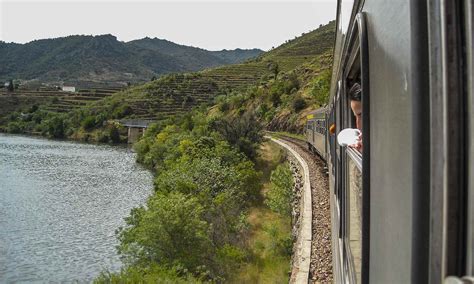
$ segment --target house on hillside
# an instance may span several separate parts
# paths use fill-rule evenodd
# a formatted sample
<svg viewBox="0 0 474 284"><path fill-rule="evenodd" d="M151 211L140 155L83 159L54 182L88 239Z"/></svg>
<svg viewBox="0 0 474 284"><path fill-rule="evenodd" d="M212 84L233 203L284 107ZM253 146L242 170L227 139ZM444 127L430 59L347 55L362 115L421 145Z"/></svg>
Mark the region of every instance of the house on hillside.
<svg viewBox="0 0 474 284"><path fill-rule="evenodd" d="M76 91L74 86L62 86L62 91L69 92L74 92Z"/></svg>

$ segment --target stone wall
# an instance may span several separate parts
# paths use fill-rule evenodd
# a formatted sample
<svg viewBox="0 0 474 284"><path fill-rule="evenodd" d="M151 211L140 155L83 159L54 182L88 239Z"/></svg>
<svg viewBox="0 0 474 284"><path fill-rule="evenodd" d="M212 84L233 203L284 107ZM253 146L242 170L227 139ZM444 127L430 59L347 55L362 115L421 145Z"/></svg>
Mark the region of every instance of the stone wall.
<svg viewBox="0 0 474 284"><path fill-rule="evenodd" d="M311 190L310 186L308 165L300 155L289 146L281 140L271 138L271 140L279 145L287 151L287 156L294 179L294 187L290 190L293 190L294 196L292 203L292 233L294 244L291 265L291 272L290 283L308 283L309 277L311 250L312 226L312 209Z"/></svg>

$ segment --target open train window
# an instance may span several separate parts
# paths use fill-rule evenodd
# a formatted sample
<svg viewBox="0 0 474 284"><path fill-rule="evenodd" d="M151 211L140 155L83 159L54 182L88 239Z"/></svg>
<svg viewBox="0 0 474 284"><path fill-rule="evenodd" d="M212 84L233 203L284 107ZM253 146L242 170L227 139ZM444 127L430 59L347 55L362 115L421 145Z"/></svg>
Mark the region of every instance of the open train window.
<svg viewBox="0 0 474 284"><path fill-rule="evenodd" d="M369 243L369 218L370 214L369 189L369 157L370 151L369 136L369 118L368 49L364 13L358 13L356 17L356 21L349 36L344 65L343 74L344 95L342 103L344 107L343 114L343 128L356 128L362 133L362 141L354 147L346 147L343 164L343 169L345 204L344 212L345 234L344 238L346 255L345 260L353 281L357 283L368 283Z"/></svg>

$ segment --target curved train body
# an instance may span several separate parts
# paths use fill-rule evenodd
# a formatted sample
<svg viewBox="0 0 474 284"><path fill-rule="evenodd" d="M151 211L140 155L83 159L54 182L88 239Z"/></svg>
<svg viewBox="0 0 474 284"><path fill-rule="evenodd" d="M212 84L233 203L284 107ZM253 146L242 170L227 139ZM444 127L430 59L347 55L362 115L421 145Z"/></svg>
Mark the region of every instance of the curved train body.
<svg viewBox="0 0 474 284"><path fill-rule="evenodd" d="M412 1L338 0L337 22L333 70L329 105L308 115L306 130L308 146L326 160L330 177L334 279L336 283L462 283L457 281L472 281L474 272L474 52L474 5L472 1L448 1L440 0ZM343 128L355 128L355 118L351 110L348 91L356 81L362 87L362 137L363 147L360 152L337 144L336 136ZM335 126L335 134L328 133L328 126Z"/></svg>

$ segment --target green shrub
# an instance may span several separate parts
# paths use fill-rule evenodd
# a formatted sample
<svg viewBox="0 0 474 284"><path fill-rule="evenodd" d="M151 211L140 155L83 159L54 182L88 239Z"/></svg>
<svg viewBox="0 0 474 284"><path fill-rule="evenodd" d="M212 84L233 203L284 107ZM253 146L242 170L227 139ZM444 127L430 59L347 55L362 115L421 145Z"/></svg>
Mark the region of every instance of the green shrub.
<svg viewBox="0 0 474 284"><path fill-rule="evenodd" d="M223 102L218 105L220 106L218 106L220 111L222 112L226 112L230 109L230 105L227 101L223 101Z"/></svg>
<svg viewBox="0 0 474 284"><path fill-rule="evenodd" d="M265 203L269 206L271 210L278 213L282 215L289 216L291 213L291 204L293 196L293 183L294 183L292 174L287 163L279 165L271 174L271 187L267 193Z"/></svg>
<svg viewBox="0 0 474 284"><path fill-rule="evenodd" d="M92 116L88 116L84 118L85 119L81 122L81 126L86 130L90 130L93 129L96 125L96 118Z"/></svg>
<svg viewBox="0 0 474 284"><path fill-rule="evenodd" d="M119 273L102 272L94 281L95 284L106 284L137 283L174 283L178 284L193 283L204 283L199 279L194 277L188 273L187 273L178 267L166 267L156 264L152 264L144 267L138 266L129 266L122 269Z"/></svg>
<svg viewBox="0 0 474 284"><path fill-rule="evenodd" d="M273 106L276 107L280 105L281 101L280 95L281 95L279 91L277 90L275 90L270 92L270 101L271 101Z"/></svg>
<svg viewBox="0 0 474 284"><path fill-rule="evenodd" d="M23 124L19 122L9 122L7 126L7 132L15 134L18 134L23 132L24 128Z"/></svg>
<svg viewBox="0 0 474 284"><path fill-rule="evenodd" d="M318 76L315 79L311 84L311 89L310 94L315 98L316 102L320 105L324 105L328 103L329 95L331 80L331 72L329 69L324 71Z"/></svg>
<svg viewBox="0 0 474 284"><path fill-rule="evenodd" d="M111 142L114 143L119 143L121 142L120 133L119 129L114 125L109 130L109 137Z"/></svg>
<svg viewBox="0 0 474 284"><path fill-rule="evenodd" d="M115 109L112 114L112 117L119 119L128 116L133 113L133 109L127 104L123 104Z"/></svg>
<svg viewBox="0 0 474 284"><path fill-rule="evenodd" d="M302 110L306 107L306 102L303 98L297 97L293 102L293 108L295 112L298 112Z"/></svg>
<svg viewBox="0 0 474 284"><path fill-rule="evenodd" d="M97 141L103 143L108 143L109 141L109 137L106 132L102 131L100 131L97 136Z"/></svg>
<svg viewBox="0 0 474 284"><path fill-rule="evenodd" d="M257 157L257 148L263 140L263 127L256 118L254 114L247 113L239 117L218 119L211 122L211 128L221 134L231 145L235 146L248 157L253 160Z"/></svg>
<svg viewBox="0 0 474 284"><path fill-rule="evenodd" d="M268 236L270 241L267 246L271 252L275 255L291 256L292 253L293 243L291 236L289 233L282 232L276 224L270 224L264 227L264 231Z"/></svg>
<svg viewBox="0 0 474 284"><path fill-rule="evenodd" d="M49 136L55 138L64 138L68 126L64 116L55 115L47 120L45 122L46 129Z"/></svg>
<svg viewBox="0 0 474 284"><path fill-rule="evenodd" d="M119 232L119 239L121 243L118 250L129 264L149 262L167 266L180 265L192 272L198 272L202 265L208 264L214 251L209 236L209 225L204 219L204 208L197 198L178 192L172 192L168 194L157 193L148 200L146 209L142 207L133 209L130 217L126 218L127 227Z"/></svg>

